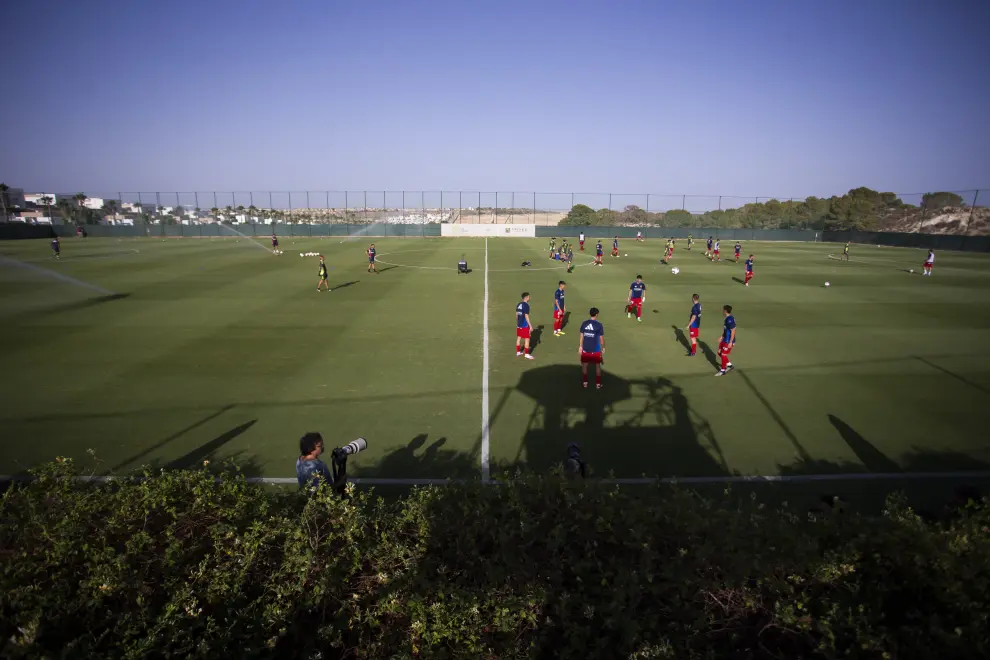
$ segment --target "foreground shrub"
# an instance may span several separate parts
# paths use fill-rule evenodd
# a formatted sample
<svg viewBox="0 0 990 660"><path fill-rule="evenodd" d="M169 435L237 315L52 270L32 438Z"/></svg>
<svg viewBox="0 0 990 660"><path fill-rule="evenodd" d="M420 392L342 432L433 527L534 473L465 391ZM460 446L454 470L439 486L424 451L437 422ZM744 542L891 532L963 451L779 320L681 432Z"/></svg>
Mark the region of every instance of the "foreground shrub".
<svg viewBox="0 0 990 660"><path fill-rule="evenodd" d="M4 657L367 658L764 658L977 658L990 656L990 511L983 502L942 524L924 522L894 498L880 519L846 515L819 520L755 503L719 504L680 488L624 489L533 477L497 487L461 486L416 489L392 504L357 491L349 502L322 491L313 498L252 486L234 475L218 481L205 470L148 475L146 481L90 484L64 478L74 473L69 462L40 469L37 481L7 490L0 504L0 644Z"/></svg>

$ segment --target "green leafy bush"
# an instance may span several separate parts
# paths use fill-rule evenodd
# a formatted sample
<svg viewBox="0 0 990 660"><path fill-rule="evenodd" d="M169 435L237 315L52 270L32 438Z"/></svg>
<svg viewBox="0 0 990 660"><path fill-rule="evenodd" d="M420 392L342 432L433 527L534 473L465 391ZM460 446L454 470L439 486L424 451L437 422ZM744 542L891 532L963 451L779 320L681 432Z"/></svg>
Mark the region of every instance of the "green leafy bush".
<svg viewBox="0 0 990 660"><path fill-rule="evenodd" d="M990 656L990 510L983 501L943 524L924 522L895 498L879 519L847 514L825 518L766 507L759 502L713 502L683 488L630 489L535 476L492 487L461 485L416 489L391 503L359 491L347 502L324 490L309 500L297 493L253 486L234 474L218 480L205 470L148 474L145 480L94 484L71 480L73 465L66 461L39 469L36 481L7 489L0 507L0 652L4 657L363 658L982 658Z"/></svg>

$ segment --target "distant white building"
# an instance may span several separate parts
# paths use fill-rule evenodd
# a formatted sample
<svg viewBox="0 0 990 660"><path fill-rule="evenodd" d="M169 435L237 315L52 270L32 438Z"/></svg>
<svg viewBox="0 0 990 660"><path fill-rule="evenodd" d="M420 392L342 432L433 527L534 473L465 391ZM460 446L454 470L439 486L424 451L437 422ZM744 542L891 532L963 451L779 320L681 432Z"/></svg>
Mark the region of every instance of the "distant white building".
<svg viewBox="0 0 990 660"><path fill-rule="evenodd" d="M45 204L43 198L49 198L51 206L57 204L57 196L52 193L26 193L24 196L26 203L32 203L38 206L44 206Z"/></svg>
<svg viewBox="0 0 990 660"><path fill-rule="evenodd" d="M87 197L83 202L83 207L93 210L101 210L105 201L103 198L93 197Z"/></svg>

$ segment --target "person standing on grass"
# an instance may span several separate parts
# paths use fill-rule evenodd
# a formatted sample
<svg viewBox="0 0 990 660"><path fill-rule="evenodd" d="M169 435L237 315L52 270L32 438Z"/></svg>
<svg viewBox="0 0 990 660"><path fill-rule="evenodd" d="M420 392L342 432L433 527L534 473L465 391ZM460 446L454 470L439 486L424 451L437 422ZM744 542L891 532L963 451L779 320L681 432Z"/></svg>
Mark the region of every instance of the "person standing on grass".
<svg viewBox="0 0 990 660"><path fill-rule="evenodd" d="M530 294L527 292L523 292L521 298L521 302L517 304L516 309L517 332L516 349L516 356L523 356L527 359L534 359L531 353L530 343L532 326L530 318L530 304L529 306Z"/></svg>
<svg viewBox="0 0 990 660"><path fill-rule="evenodd" d="M584 251L585 235L583 231L579 233L579 241L580 251L582 252Z"/></svg>
<svg viewBox="0 0 990 660"><path fill-rule="evenodd" d="M52 257L56 259L60 259L60 244L58 236L54 236L51 242Z"/></svg>
<svg viewBox="0 0 990 660"><path fill-rule="evenodd" d="M573 272L574 267L573 262L573 252L571 246L567 246L566 256L567 268L567 272L569 273Z"/></svg>
<svg viewBox="0 0 990 660"><path fill-rule="evenodd" d="M641 275L638 274L634 282L630 285L627 304L627 318L631 318L634 310L639 323L642 319L642 307L645 300L645 294L646 286Z"/></svg>
<svg viewBox="0 0 990 660"><path fill-rule="evenodd" d="M719 343L718 354L721 360L721 368L716 372L715 376L722 376L734 368L729 358L730 353L734 347L736 340L736 323L733 315L732 315L732 305L723 305L724 322L723 333Z"/></svg>
<svg viewBox="0 0 990 660"><path fill-rule="evenodd" d="M551 236L549 244L549 259L553 259L556 252L556 237Z"/></svg>
<svg viewBox="0 0 990 660"><path fill-rule="evenodd" d="M745 279L744 283L748 288L750 280L753 278L753 273L754 255L751 254L745 263ZM738 261L738 255L737 258Z"/></svg>
<svg viewBox="0 0 990 660"><path fill-rule="evenodd" d="M375 261L377 252L373 242L367 250L367 256L369 261L368 272L372 272L377 273Z"/></svg>
<svg viewBox="0 0 990 660"><path fill-rule="evenodd" d="M692 247L694 241L693 236L690 232L687 238L687 250L690 251Z"/></svg>
<svg viewBox="0 0 990 660"><path fill-rule="evenodd" d="M932 270L935 259L935 255L933 250L929 249L927 257L923 265L923 275L931 276Z"/></svg>
<svg viewBox="0 0 990 660"><path fill-rule="evenodd" d="M735 262L738 263L740 257L741 249L741 245L737 240L737 242L734 247Z"/></svg>
<svg viewBox="0 0 990 660"><path fill-rule="evenodd" d="M603 266L603 252L604 254L603 245L599 239L596 246L596 253L595 264L599 266Z"/></svg>
<svg viewBox="0 0 990 660"><path fill-rule="evenodd" d="M704 256L710 258L712 255L713 241L713 237L712 239L711 235L707 241L707 248Z"/></svg>
<svg viewBox="0 0 990 660"><path fill-rule="evenodd" d="M850 244L851 243L847 242L844 247L843 254L843 259L847 261L849 260L849 254Z"/></svg>
<svg viewBox="0 0 990 660"><path fill-rule="evenodd" d="M331 290L328 283L328 270L326 265L324 255L319 255L319 279L317 288L317 292L321 291L321 286L325 286L327 291L330 292Z"/></svg>
<svg viewBox="0 0 990 660"><path fill-rule="evenodd" d="M588 388L588 364L594 364L596 372L596 389L602 389L602 370L603 356L605 347L603 326L597 319L599 312L598 308L592 307L589 312L590 318L582 323L581 327L578 351L582 369L583 387Z"/></svg>
<svg viewBox="0 0 990 660"><path fill-rule="evenodd" d="M322 483L333 484L332 473L326 464L319 458L324 449L324 442L322 436L316 432L308 432L300 440L300 455L297 460L296 465L297 478L300 488L308 488L315 492Z"/></svg>
<svg viewBox="0 0 990 660"><path fill-rule="evenodd" d="M274 230L271 239L273 254L277 255L282 253L279 248L279 244L277 236Z"/></svg>
<svg viewBox="0 0 990 660"><path fill-rule="evenodd" d="M720 240L716 239L714 243L714 247L711 258L712 262L719 261L720 263Z"/></svg>
<svg viewBox="0 0 990 660"><path fill-rule="evenodd" d="M699 294L693 294L692 299L692 306L688 326L687 328L690 340L688 356L694 356L697 354L697 343L700 330L700 326L702 311L702 307Z"/></svg>
<svg viewBox="0 0 990 660"><path fill-rule="evenodd" d="M611 257L618 257L619 255L618 236L615 236L613 240L613 245L611 253Z"/></svg>
<svg viewBox="0 0 990 660"><path fill-rule="evenodd" d="M560 280L554 294L554 304L553 317L554 321L553 332L554 336L562 336L565 334L562 329L565 315L565 293L566 285L565 281Z"/></svg>

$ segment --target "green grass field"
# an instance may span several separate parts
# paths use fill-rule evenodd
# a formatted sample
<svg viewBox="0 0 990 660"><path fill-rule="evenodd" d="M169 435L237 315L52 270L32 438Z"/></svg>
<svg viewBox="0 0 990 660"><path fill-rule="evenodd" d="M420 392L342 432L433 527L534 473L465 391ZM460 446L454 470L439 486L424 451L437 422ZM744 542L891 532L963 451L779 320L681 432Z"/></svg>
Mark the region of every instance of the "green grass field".
<svg viewBox="0 0 990 660"><path fill-rule="evenodd" d="M854 245L849 264L827 258L839 245L747 242L742 250L757 254L756 278L749 289L742 287L743 265L708 263L699 244L689 253L681 240L674 260L679 276L660 263L661 243L622 242L624 256L596 269L585 252L571 276L546 258L544 239L483 239L378 239L380 274L367 274L364 250L370 239L284 239L281 257L261 249L267 242L230 239L65 239L61 261L50 259L47 242L13 241L0 244L0 340L4 353L0 393L0 474L16 474L60 454L89 465L88 448L96 451L100 474L133 472L142 466L183 467L235 457L251 475L292 478L300 434L318 429L331 447L365 435L371 446L350 463L354 476L391 479L479 478L486 443L493 476L518 468L543 472L564 459L568 442L578 442L596 475L704 477L990 470L984 406L990 404L990 316L990 256L940 252L933 278L919 275L924 252ZM576 328L592 305L601 307L607 342L605 388L581 390ZM544 330L530 362L514 356L514 308L523 290L532 292L532 318ZM721 329L721 304L733 304L739 329L732 374L714 379L713 355ZM685 327L694 291L705 307L701 336L705 353L689 359L675 329ZM568 280L569 334L552 337L552 293L560 278ZM641 272L649 286L643 324L622 313L629 284ZM486 275L488 302L490 444L482 440ZM297 253L318 250L327 256L333 293L316 293L317 261ZM107 296L37 269L80 280L118 295ZM474 272L456 276L454 265L463 253Z"/></svg>

